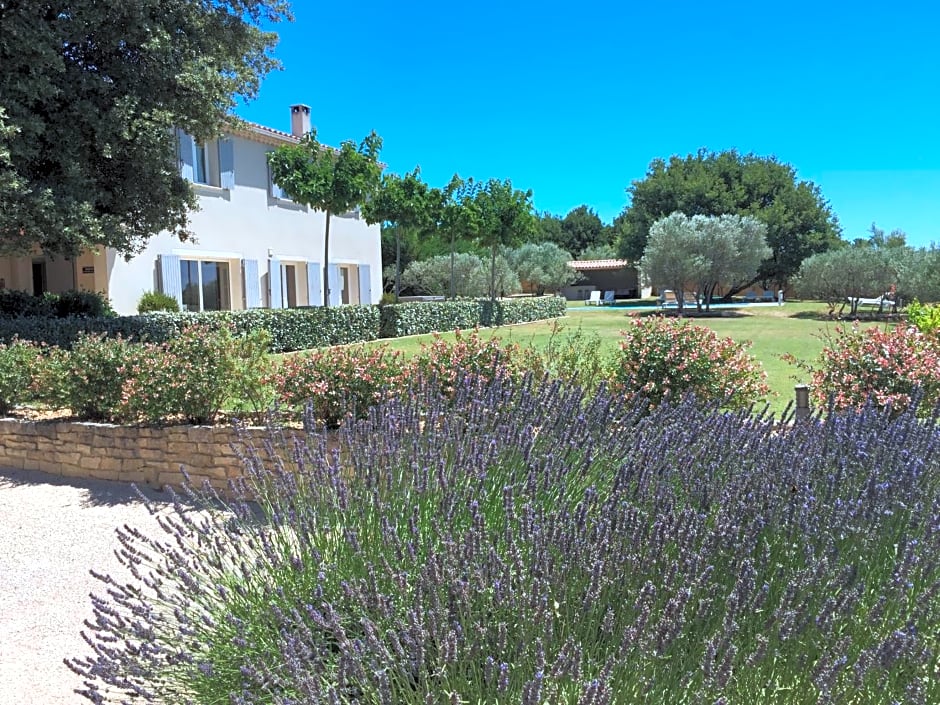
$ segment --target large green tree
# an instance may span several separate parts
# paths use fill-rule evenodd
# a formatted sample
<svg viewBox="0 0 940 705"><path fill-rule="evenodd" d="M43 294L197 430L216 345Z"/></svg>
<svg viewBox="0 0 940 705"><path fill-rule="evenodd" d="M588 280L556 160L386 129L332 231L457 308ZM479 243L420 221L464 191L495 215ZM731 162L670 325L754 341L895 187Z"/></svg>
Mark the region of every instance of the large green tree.
<svg viewBox="0 0 940 705"><path fill-rule="evenodd" d="M395 241L395 279L394 292L396 303L399 299L401 288L401 250L402 238L409 233L417 234L427 230L436 224L442 195L438 189L431 189L420 179L420 168L416 167L414 171L403 176L390 173L383 176L380 187L373 197L363 205L362 212L365 219L369 224L382 223L383 230L389 225L393 230Z"/></svg>
<svg viewBox="0 0 940 705"><path fill-rule="evenodd" d="M151 236L166 229L183 238L189 237L187 212L197 204L188 183L180 176L174 128L180 128L201 140L216 136L231 119L236 100L254 98L262 77L277 65L272 53L277 37L260 26L289 18L287 1L281 0L76 0L68 1L0 0L0 252L23 253L37 245L49 252L70 255L89 247L110 246L127 255L139 251Z"/></svg>
<svg viewBox="0 0 940 705"><path fill-rule="evenodd" d="M847 304L853 316L858 310L858 298L876 298L896 287L898 283L898 269L889 252L882 248L872 247L865 243L817 254L805 260L793 282L796 291L801 297L821 299L829 304L831 314L840 303L843 310Z"/></svg>
<svg viewBox="0 0 940 705"><path fill-rule="evenodd" d="M604 246L610 243L613 232L611 228L603 223L595 211L586 205L581 205L568 212L563 218L546 213L539 214L535 238L539 242L553 242L576 258L581 258L585 250Z"/></svg>
<svg viewBox="0 0 940 705"><path fill-rule="evenodd" d="M711 300L719 286L734 288L736 282L745 281L754 275L768 251L764 237L766 229L762 223L749 216L688 216L678 211L653 223L646 250L640 262L641 270L648 282L662 288L671 288L676 292L679 309L683 309L683 294L690 286L694 291L698 308L710 309Z"/></svg>
<svg viewBox="0 0 940 705"><path fill-rule="evenodd" d="M740 289L745 283L751 281L770 252L765 239L767 226L751 216L724 215L720 216L694 216L691 221L698 234L698 251L705 265L697 281L696 292L700 308L703 302L706 310L710 310L711 301L721 286L729 290Z"/></svg>
<svg viewBox="0 0 940 705"><path fill-rule="evenodd" d="M439 227L448 236L451 267L451 284L449 288L449 295L453 300L457 295L455 280L456 272L456 255L459 243L468 243L480 234L480 218L477 197L483 187L471 177L466 180L455 174L442 192L437 218Z"/></svg>
<svg viewBox="0 0 940 705"><path fill-rule="evenodd" d="M364 205L378 190L382 175L378 157L383 141L374 131L357 145L352 140L343 141L338 149L323 145L316 139L316 130L312 130L297 144L285 145L267 155L273 181L296 203L325 212L323 291L323 306L329 306L329 250L331 217Z"/></svg>
<svg viewBox="0 0 940 705"><path fill-rule="evenodd" d="M621 255L635 262L643 256L653 222L678 211L689 216L730 214L755 217L766 225L771 255L763 261L751 283L762 280L785 284L798 270L803 260L813 254L841 246L839 223L816 185L809 181L799 180L793 167L772 157L763 157L752 154L742 155L733 150L718 153L702 150L686 157L673 156L667 161L658 158L652 162L644 178L633 182L628 190L632 202L614 222Z"/></svg>
<svg viewBox="0 0 940 705"><path fill-rule="evenodd" d="M675 212L654 222L651 227L645 251L639 262L642 275L647 282L661 289L671 289L676 295L679 315L684 311L684 294L687 284L698 281L707 269L707 263L700 253L700 238L692 219L680 212Z"/></svg>
<svg viewBox="0 0 940 705"><path fill-rule="evenodd" d="M581 275L567 264L572 259L571 255L553 242L537 243L528 242L513 250L508 257L521 282L528 284L537 295L542 295L547 289L554 292L579 280Z"/></svg>
<svg viewBox="0 0 940 705"><path fill-rule="evenodd" d="M477 236L479 243L490 250L491 271L489 294L492 301L497 297L496 275L496 262L500 249L513 246L529 239L536 234L537 221L532 203L532 191L522 191L513 188L511 181L491 179L474 196L475 214L478 219Z"/></svg>

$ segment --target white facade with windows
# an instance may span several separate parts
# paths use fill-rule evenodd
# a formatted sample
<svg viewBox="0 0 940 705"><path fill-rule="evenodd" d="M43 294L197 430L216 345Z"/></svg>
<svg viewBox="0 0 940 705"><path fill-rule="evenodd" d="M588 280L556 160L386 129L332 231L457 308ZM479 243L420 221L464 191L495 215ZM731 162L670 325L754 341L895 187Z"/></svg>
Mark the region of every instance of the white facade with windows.
<svg viewBox="0 0 940 705"><path fill-rule="evenodd" d="M6 286L33 291L62 291L74 288L106 292L118 314L133 314L143 292L160 290L179 300L181 311L234 310L262 307L278 308L323 305L325 273L329 279L329 305L378 303L382 294L380 226L369 226L355 213L331 217L329 262L324 261L325 214L292 203L271 180L265 155L281 145L295 142L310 129L309 107L291 106L291 134L248 123L238 130L202 146L184 133L178 134L180 174L192 182L201 209L191 214L192 242L181 242L167 232L153 236L141 253L126 261L112 250L84 254L74 260L50 260L41 255L31 258L9 258ZM0 261L0 279L4 279L4 263Z"/></svg>

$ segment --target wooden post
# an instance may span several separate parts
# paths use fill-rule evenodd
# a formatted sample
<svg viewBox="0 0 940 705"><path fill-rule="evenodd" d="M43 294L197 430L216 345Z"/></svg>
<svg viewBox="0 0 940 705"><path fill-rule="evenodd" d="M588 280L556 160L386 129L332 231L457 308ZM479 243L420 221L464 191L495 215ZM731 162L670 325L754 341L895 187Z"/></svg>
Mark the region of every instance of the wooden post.
<svg viewBox="0 0 940 705"><path fill-rule="evenodd" d="M795 419L799 420L807 418L811 415L811 410L809 402L809 387L805 384L798 384L794 386L796 402L795 411Z"/></svg>

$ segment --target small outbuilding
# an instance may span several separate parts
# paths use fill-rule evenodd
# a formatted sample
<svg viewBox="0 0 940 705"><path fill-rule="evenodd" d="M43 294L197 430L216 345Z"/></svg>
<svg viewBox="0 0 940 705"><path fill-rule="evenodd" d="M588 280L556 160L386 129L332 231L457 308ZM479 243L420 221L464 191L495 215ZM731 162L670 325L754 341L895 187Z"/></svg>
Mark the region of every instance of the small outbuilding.
<svg viewBox="0 0 940 705"><path fill-rule="evenodd" d="M651 290L642 288L640 284L641 279L638 268L629 261L621 259L605 259L601 260L585 260L571 261L567 264L582 275L581 281L561 289L560 293L568 300L588 300L594 290L615 291L615 299L635 299L650 295Z"/></svg>

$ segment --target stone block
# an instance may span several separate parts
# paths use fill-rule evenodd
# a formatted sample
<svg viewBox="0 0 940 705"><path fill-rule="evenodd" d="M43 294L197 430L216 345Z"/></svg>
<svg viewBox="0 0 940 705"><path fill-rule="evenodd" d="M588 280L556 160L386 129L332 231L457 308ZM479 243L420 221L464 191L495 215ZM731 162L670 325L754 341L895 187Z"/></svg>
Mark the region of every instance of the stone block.
<svg viewBox="0 0 940 705"><path fill-rule="evenodd" d="M78 467L83 457L81 453L75 452L60 451L55 454L54 458L56 463Z"/></svg>
<svg viewBox="0 0 940 705"><path fill-rule="evenodd" d="M88 453L90 454L83 454L78 463L79 467L91 470L99 469L101 462L101 457L97 455Z"/></svg>

